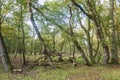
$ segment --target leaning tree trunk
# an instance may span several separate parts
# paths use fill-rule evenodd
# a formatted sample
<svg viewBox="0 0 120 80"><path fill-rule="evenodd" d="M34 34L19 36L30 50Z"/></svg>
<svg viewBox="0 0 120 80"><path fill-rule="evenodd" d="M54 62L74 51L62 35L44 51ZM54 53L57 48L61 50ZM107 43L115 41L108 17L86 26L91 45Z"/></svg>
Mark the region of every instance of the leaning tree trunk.
<svg viewBox="0 0 120 80"><path fill-rule="evenodd" d="M7 72L12 70L12 65L10 61L8 53L4 42L3 37L0 31L0 52L2 61L4 68L5 71Z"/></svg>
<svg viewBox="0 0 120 80"><path fill-rule="evenodd" d="M81 27L84 31L87 37L88 50L89 56L90 59L93 64L95 63L95 59L93 55L93 49L90 36L90 26L91 28L90 23L90 19L88 19L88 30L84 27L80 19L81 18L79 18L79 22L81 26ZM78 13L78 18L79 16L79 15Z"/></svg>
<svg viewBox="0 0 120 80"><path fill-rule="evenodd" d="M69 21L70 33L67 33L71 36L72 40L72 41L76 47L81 53L82 55L83 60L84 59L86 65L90 66L91 65L88 58L87 57L84 51L77 40L78 39L74 39L76 38L73 31L72 22L72 10L70 5L68 5L69 9L70 15Z"/></svg>
<svg viewBox="0 0 120 80"><path fill-rule="evenodd" d="M35 29L37 35L40 41L43 46L43 52L45 56L46 56L49 61L49 65L53 68L55 68L55 67L52 62L52 60L49 53L48 54L47 47L44 40L39 31L36 24L35 25L35 20L34 19L32 10L31 6L32 6L31 0L28 0L29 11L30 15L30 19L34 29Z"/></svg>
<svg viewBox="0 0 120 80"><path fill-rule="evenodd" d="M6 46L4 42L3 37L1 32L1 28L3 19L2 15L1 11L2 13L2 1L0 0L0 57L1 57L4 68L4 69L6 72L11 71L13 67L10 61L10 60L7 50Z"/></svg>
<svg viewBox="0 0 120 80"><path fill-rule="evenodd" d="M92 14L87 13L82 7L82 6L75 2L75 0L71 0L74 6L78 7L83 13L84 14L89 18L92 20L93 20L94 24L95 22L96 30L96 34L98 39L101 43L104 53L103 64L105 65L109 63L110 56L109 53L109 48L107 44L106 46L105 40L105 36L104 36L101 24L101 21L99 20L99 16L96 11L94 1L91 1L87 0L86 2L89 10Z"/></svg>
<svg viewBox="0 0 120 80"><path fill-rule="evenodd" d="M81 54L83 59L84 59L86 65L89 65L87 66L91 65L87 57L86 56L84 51L77 40L75 38L74 34L72 34L67 31L63 28L64 27L60 25L54 21L53 20L51 21L51 19L46 16L45 16L43 12L37 8L36 8L33 6L34 9L40 12L43 17L47 20L51 22L55 25L58 27L60 28L58 29L62 29L61 30L66 32L66 34L68 34L73 40L72 41L75 45L78 50Z"/></svg>
<svg viewBox="0 0 120 80"><path fill-rule="evenodd" d="M115 0L109 0L110 9L109 13L110 21L109 20L110 24L110 27L112 32L111 33L111 63L114 64L118 64L118 53L117 46L118 46L116 42L117 42L117 38L116 40L117 36L117 33L115 32L117 32L114 21L114 4Z"/></svg>

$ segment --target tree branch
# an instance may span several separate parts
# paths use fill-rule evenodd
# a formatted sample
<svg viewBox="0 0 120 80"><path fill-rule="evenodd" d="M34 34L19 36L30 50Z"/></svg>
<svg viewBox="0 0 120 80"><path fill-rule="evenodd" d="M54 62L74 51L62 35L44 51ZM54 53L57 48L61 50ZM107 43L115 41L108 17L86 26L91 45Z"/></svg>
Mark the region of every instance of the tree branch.
<svg viewBox="0 0 120 80"><path fill-rule="evenodd" d="M88 17L88 18L93 19L92 15L88 14L82 7L82 6L78 4L78 3L73 0L70 1L72 2L74 6L78 7L82 12L84 14Z"/></svg>
<svg viewBox="0 0 120 80"><path fill-rule="evenodd" d="M32 4L32 8L33 8L41 14L46 20L51 22L57 26L58 28L59 26L59 29L65 32L70 35L70 33L66 30L63 28L64 27L60 25L50 18L48 16L44 15L44 14L41 10L37 8L33 5Z"/></svg>

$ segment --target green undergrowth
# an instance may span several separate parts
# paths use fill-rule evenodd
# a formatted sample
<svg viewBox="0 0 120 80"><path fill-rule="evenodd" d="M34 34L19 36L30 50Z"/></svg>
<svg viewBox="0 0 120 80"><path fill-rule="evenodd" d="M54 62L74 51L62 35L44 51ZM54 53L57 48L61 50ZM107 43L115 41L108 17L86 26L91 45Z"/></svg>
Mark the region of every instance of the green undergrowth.
<svg viewBox="0 0 120 80"><path fill-rule="evenodd" d="M119 72L120 68L118 64L118 66L109 65L111 66L100 66L100 65L88 67L83 65L79 65L78 67L68 67L71 65L67 64L61 64L61 68L56 69L52 69L49 67L44 68L44 67L37 66L29 70L23 72L22 74L18 73L14 74L16 73L5 73L1 68L0 71L1 71L0 76L0 80L119 80L120 78L120 70Z"/></svg>
<svg viewBox="0 0 120 80"><path fill-rule="evenodd" d="M52 69L49 67L36 66L32 68L28 69L27 68L21 73L5 73L2 66L0 64L0 80L120 80L120 65L109 65L105 66L99 65L99 64L88 67L89 66L85 66L82 58L77 58L76 60L78 64L77 67L73 67L71 63L69 62L57 62L56 65L57 68L56 69ZM65 60L67 60L66 58Z"/></svg>

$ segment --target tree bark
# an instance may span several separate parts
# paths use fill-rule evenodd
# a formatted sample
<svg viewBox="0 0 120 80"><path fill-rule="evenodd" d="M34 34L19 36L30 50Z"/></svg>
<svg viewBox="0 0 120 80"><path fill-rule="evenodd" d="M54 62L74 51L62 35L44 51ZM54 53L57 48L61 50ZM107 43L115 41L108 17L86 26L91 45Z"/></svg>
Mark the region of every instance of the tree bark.
<svg viewBox="0 0 120 80"><path fill-rule="evenodd" d="M4 68L4 69L6 72L11 71L13 67L10 61L10 59L5 45L2 34L1 33L0 31L0 52L2 61Z"/></svg>
<svg viewBox="0 0 120 80"><path fill-rule="evenodd" d="M82 56L82 57L84 60L86 65L89 65L87 66L91 65L88 59L85 54L84 50L82 48L79 44L78 42L75 38L75 36L73 31L72 22L72 11L71 6L68 5L70 13L69 23L70 31L70 35L74 44L79 51L81 52Z"/></svg>
<svg viewBox="0 0 120 80"><path fill-rule="evenodd" d="M91 63L95 64L93 63L95 63L95 59L93 55L93 48L91 42L90 35L89 31L90 33L90 19L88 19L88 30L84 27L80 19L79 18L79 22L81 26L81 27L84 31L87 37L87 41L88 47L89 57L91 61ZM78 17L79 17L79 16L78 15Z"/></svg>
<svg viewBox="0 0 120 80"><path fill-rule="evenodd" d="M52 39L53 45L52 49L53 47L53 53L57 52L56 51L56 46L55 39L55 35L53 35L52 37L53 41Z"/></svg>
<svg viewBox="0 0 120 80"><path fill-rule="evenodd" d="M117 45L118 47L117 42L117 38L116 40L117 36L117 32L116 34L117 31L115 26L114 17L114 4L115 0L109 0L110 9L109 13L110 19L109 23L110 21L110 27L112 32L111 33L111 63L114 64L118 64L118 52Z"/></svg>
<svg viewBox="0 0 120 80"><path fill-rule="evenodd" d="M13 68L12 64L11 64L9 56L7 50L5 43L3 39L2 32L1 34L2 21L3 21L2 16L2 12L1 14L2 8L2 3L1 5L2 1L0 0L0 57L1 57L4 68L5 71L7 72L12 70Z"/></svg>
<svg viewBox="0 0 120 80"><path fill-rule="evenodd" d="M49 61L50 66L53 68L55 68L55 67L52 62L52 60L49 53L48 53L46 44L45 44L44 40L41 35L38 29L36 23L35 25L35 20L34 19L32 10L31 5L32 5L31 0L28 0L29 11L30 15L30 19L34 29L35 29L37 35L40 41L43 46L43 52L45 56L46 56Z"/></svg>
<svg viewBox="0 0 120 80"><path fill-rule="evenodd" d="M78 7L86 16L92 20L93 20L94 24L95 22L96 29L96 33L97 37L101 43L104 53L103 64L105 65L109 63L110 56L109 49L108 45L106 45L105 40L105 39L102 28L101 23L100 19L99 21L99 15L98 17L95 7L94 9L95 4L94 6L94 0L93 2L88 0L86 2L88 6L90 12L91 10L92 14L91 15L86 12L85 11L81 6L80 4L79 6L79 4L74 1L76 0L71 0L74 6ZM92 5L91 6L91 4L92 4Z"/></svg>
<svg viewBox="0 0 120 80"><path fill-rule="evenodd" d="M25 35L23 23L23 13L22 9L24 8L22 8L23 2L22 4L23 0L21 0L21 7L20 5L21 10L20 23L20 25L22 29L22 54L23 62L23 66L28 64L26 62L25 51Z"/></svg>

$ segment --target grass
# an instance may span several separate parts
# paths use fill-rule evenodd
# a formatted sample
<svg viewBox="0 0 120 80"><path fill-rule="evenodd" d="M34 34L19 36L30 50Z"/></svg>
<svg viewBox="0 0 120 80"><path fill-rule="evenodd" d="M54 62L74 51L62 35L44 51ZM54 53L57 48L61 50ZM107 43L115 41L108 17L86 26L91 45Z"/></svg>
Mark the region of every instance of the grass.
<svg viewBox="0 0 120 80"><path fill-rule="evenodd" d="M60 67L56 69L52 69L49 67L45 67L47 68L40 66L35 66L35 67L25 71L21 74L17 73L18 74L10 73L6 73L4 72L2 67L0 65L0 80L120 80L120 65L110 65L106 66L96 65L89 67L83 65L82 59L79 59L78 57L77 62L79 63L77 67L72 67L72 64L70 63L64 64L66 63L59 63L58 62L57 67Z"/></svg>
<svg viewBox="0 0 120 80"><path fill-rule="evenodd" d="M38 66L33 68L28 71L24 72L24 74L20 74L6 73L1 69L0 70L1 71L0 76L0 80L119 80L120 78L120 67L118 66L105 66L107 67L101 66L94 66L90 67L84 66L83 65L78 67L68 67L67 63L66 65L62 65L63 68L63 66L66 68L56 69L52 69L48 67L46 68L42 67L38 67Z"/></svg>

